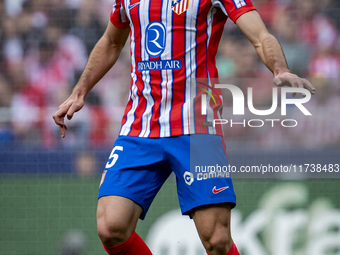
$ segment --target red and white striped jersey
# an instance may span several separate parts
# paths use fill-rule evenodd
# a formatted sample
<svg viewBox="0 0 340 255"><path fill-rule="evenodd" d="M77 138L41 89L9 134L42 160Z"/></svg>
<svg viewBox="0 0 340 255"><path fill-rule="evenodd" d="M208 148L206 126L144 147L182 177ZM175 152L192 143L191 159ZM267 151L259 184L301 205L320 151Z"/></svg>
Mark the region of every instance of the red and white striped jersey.
<svg viewBox="0 0 340 255"><path fill-rule="evenodd" d="M215 62L215 57L227 17L235 22L238 17L244 13L255 9L250 0L116 0L109 20L118 28L130 28L131 76L131 82L129 98L122 121L120 135L147 137L164 137L198 133L223 134L221 126L212 127L213 119L219 119L222 101L221 94L213 88L214 84L213 79L219 78ZM206 114L201 113L202 98L206 100ZM202 97L203 94L209 94L209 96Z"/></svg>

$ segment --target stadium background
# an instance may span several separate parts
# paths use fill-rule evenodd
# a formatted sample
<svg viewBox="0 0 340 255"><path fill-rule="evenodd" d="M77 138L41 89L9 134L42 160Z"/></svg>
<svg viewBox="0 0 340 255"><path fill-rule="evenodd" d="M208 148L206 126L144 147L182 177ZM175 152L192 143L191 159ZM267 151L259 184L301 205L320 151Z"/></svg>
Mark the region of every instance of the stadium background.
<svg viewBox="0 0 340 255"><path fill-rule="evenodd" d="M125 49L116 65L88 96L86 105L68 125L67 139L61 139L51 117L61 102L67 97L82 71L90 51L105 29L112 4L110 0L6 0L0 0L0 255L79 254L104 254L96 234L95 217L96 199L100 175L118 132L129 89L129 46ZM313 110L313 118L303 118L294 132L280 127L257 129L237 127L227 130L226 140L231 164L238 165L276 164L339 163L340 133L339 109L340 43L340 2L335 0L253 0L255 5L272 33L279 39L285 51L291 70L299 75L312 78L318 92L309 105ZM319 179L312 176L284 175L273 179L255 178L238 178L234 180L238 203L233 215L233 235L243 255L315 255L340 255L340 181L336 179ZM145 221L139 223L138 231L150 244L155 254L204 254L192 229L192 223L187 218L179 217L174 178L170 178L157 197ZM228 21L217 57L217 63L221 77L227 79L235 77L244 78L271 79L271 73L264 68L252 47L232 22ZM257 99L261 106L271 105L271 90L259 83Z"/></svg>

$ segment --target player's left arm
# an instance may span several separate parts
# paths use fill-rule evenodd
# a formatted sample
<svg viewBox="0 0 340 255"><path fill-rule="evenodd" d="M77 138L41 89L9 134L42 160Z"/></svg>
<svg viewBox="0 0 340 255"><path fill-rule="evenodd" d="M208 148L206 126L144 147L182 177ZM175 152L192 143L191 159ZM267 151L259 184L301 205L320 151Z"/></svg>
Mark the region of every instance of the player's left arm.
<svg viewBox="0 0 340 255"><path fill-rule="evenodd" d="M309 90L313 94L315 93L315 89L313 85L307 80L299 77L291 72L288 67L287 62L282 49L278 41L273 35L269 33L260 16L257 11L251 11L242 15L236 20L236 24L242 31L246 36L255 48L257 53L260 57L269 70L274 74L274 84L278 86L286 86L284 85L300 88L304 88Z"/></svg>

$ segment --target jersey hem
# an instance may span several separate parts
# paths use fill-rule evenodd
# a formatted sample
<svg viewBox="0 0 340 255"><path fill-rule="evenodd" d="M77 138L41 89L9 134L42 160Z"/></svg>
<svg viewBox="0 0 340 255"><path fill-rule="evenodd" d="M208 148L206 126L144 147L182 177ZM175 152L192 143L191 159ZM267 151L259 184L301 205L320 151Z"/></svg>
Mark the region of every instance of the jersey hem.
<svg viewBox="0 0 340 255"><path fill-rule="evenodd" d="M153 138L172 137L184 135L204 134L213 135L218 135L222 137L223 137L223 132L220 132L210 133L205 130L207 129L203 127L201 128L196 128L196 132L190 132L186 134L185 133L184 134L182 129L171 129L171 132L166 132L165 135L153 135L143 136L135 135L131 135L130 136L131 130L127 128L123 129L120 130L119 136L125 136L147 138Z"/></svg>
<svg viewBox="0 0 340 255"><path fill-rule="evenodd" d="M115 19L113 13L111 13L110 18L111 23L118 28L122 29L129 28L130 26L128 22L126 23L119 22L116 20Z"/></svg>
<svg viewBox="0 0 340 255"><path fill-rule="evenodd" d="M98 200L103 197L110 196L117 196L126 198L134 202L140 206L143 210L140 216L139 215L139 219L144 220L148 211L149 207L145 207L138 202L133 196L127 195L127 193L121 192L100 192L100 188L99 191L97 199Z"/></svg>
<svg viewBox="0 0 340 255"><path fill-rule="evenodd" d="M253 6L249 6L251 7L243 7L239 9L238 9L233 12L229 14L230 19L235 23L238 18L244 14L251 11L255 10L257 9Z"/></svg>
<svg viewBox="0 0 340 255"><path fill-rule="evenodd" d="M182 216L183 215L189 215L191 218L191 210L192 210L198 207L206 205L210 205L224 203L230 203L231 205L231 209L235 208L236 206L236 196L230 196L228 197L222 198L215 200L211 200L201 201L197 203L193 203L190 205L181 207Z"/></svg>

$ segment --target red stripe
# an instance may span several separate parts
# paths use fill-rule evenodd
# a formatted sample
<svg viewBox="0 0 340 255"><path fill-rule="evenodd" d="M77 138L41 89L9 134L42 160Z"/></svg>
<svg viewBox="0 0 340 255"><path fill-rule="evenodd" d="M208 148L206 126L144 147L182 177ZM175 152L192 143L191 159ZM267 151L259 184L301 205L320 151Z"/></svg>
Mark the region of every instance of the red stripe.
<svg viewBox="0 0 340 255"><path fill-rule="evenodd" d="M207 67L206 63L207 53L207 17L209 9L209 8L205 7L201 5L199 8L199 11L197 17L197 21L196 48L196 57L197 69L197 73L196 77L199 78L207 78ZM206 4L208 3L203 3Z"/></svg>
<svg viewBox="0 0 340 255"><path fill-rule="evenodd" d="M124 10L122 14L120 11L122 9L121 2L120 0L117 0L114 6L113 11L112 11L110 16L110 20L112 24L119 28L128 28L129 26L129 21L126 16L125 12ZM124 17L126 21L124 22L121 21L121 15L124 15Z"/></svg>
<svg viewBox="0 0 340 255"><path fill-rule="evenodd" d="M144 84L140 78L141 76L142 78L141 72L136 70L136 74L138 78L136 83L137 89L138 87L137 95L139 99L138 105L134 113L135 120L134 121L131 126L131 130L129 134L131 136L137 136L140 134L141 130L141 118L143 113L144 113L146 105L146 101L142 93L142 92L144 88ZM139 18L138 12L139 12L140 5L138 5L130 10L132 22L134 26L135 48L135 53L134 53L136 64L136 66L139 61L141 61L141 33L144 33L144 31L141 31Z"/></svg>
<svg viewBox="0 0 340 255"><path fill-rule="evenodd" d="M216 59L215 59L218 48L219 43L222 36L225 23L227 19L226 18L221 9L217 9L217 10L213 18L211 37L209 43L207 60L208 58L208 67L209 75L211 78L211 83L213 87L219 83L218 76L218 71L216 67ZM221 105L217 99L217 107L212 99L210 102L210 106L214 109L214 120L219 118L217 109L218 110ZM223 135L222 125L218 125L214 128L216 128L216 134ZM212 94L216 97L222 95L220 88L217 92L220 95Z"/></svg>
<svg viewBox="0 0 340 255"><path fill-rule="evenodd" d="M183 29L185 26L185 13L178 15L174 12L172 13L173 23L172 22L173 29L172 52L173 54L172 59L177 59L181 61L183 66L181 69L175 70L173 72L173 76L172 101L172 108L170 114L171 135L175 136L183 134L183 120L182 107L184 103L185 99L185 69L186 71L185 64L185 29Z"/></svg>
<svg viewBox="0 0 340 255"><path fill-rule="evenodd" d="M133 136L137 136L140 134L142 126L141 119L146 107L146 100L142 93L144 87L144 83L139 79L138 80L136 83L138 89L137 94L139 101L138 105L134 113L135 119L131 126L131 130L129 134L129 135Z"/></svg>
<svg viewBox="0 0 340 255"><path fill-rule="evenodd" d="M221 9L216 9L216 12L213 18L212 26L211 37L209 42L207 60L208 58L208 66L209 76L212 78L217 78L218 76L218 71L216 67L216 61L215 59L219 44L223 32L224 26L227 20Z"/></svg>
<svg viewBox="0 0 340 255"><path fill-rule="evenodd" d="M132 94L133 90L132 92L133 79L131 79L130 82L130 97L126 107L124 113L121 123L121 128L124 125L127 119L127 113L131 110L133 101L132 100L133 92ZM132 63L131 62L130 68L130 72L132 73L133 69ZM130 46L130 56L132 56L132 51ZM131 39L131 35L132 31L130 31L130 41Z"/></svg>
<svg viewBox="0 0 340 255"><path fill-rule="evenodd" d="M132 86L133 82L131 78L130 87L130 93L131 95L126 107L124 113L121 123L121 125L122 127L125 123L127 119L127 115L130 110L131 110L133 101L132 100L132 95L133 97L132 90Z"/></svg>
<svg viewBox="0 0 340 255"><path fill-rule="evenodd" d="M207 42L208 38L207 33L207 18L208 12L210 8L205 5L209 5L212 3L209 1L201 1L197 17L197 27L196 44L197 42L196 49L196 62L197 66L196 73L197 81L202 83L207 84L207 72L208 72L206 59L207 57ZM202 127L202 122L206 121L206 116L201 114L201 95L206 93L198 88L197 91L197 100L195 100L195 122L196 132L201 133L208 133L208 128L203 126Z"/></svg>
<svg viewBox="0 0 340 255"><path fill-rule="evenodd" d="M161 93L161 89L162 75L160 70L156 71L150 71L150 73L151 79L150 84L152 88L151 94L155 102L152 111L151 122L150 131L151 129L150 137L159 137L160 128L158 120L160 115L160 108L162 97ZM163 0L151 0L150 7L150 22L157 21L161 21L162 1ZM150 60L160 60L160 56L155 58L150 57Z"/></svg>

